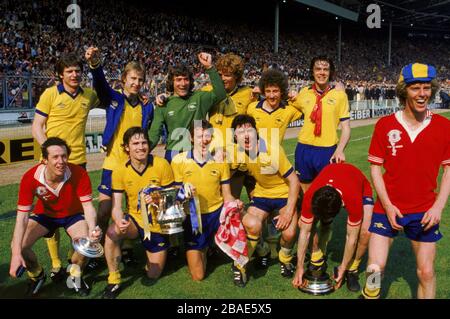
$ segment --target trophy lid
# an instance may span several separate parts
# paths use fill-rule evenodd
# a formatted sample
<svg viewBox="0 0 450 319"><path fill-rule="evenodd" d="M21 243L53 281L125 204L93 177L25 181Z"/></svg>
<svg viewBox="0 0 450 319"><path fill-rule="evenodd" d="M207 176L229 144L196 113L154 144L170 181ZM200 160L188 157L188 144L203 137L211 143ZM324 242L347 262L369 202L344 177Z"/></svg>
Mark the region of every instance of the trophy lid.
<svg viewBox="0 0 450 319"><path fill-rule="evenodd" d="M72 241L72 244L75 250L84 256L90 258L96 258L100 257L104 254L104 250L101 244L97 242L97 243L90 242L88 238L77 238Z"/></svg>

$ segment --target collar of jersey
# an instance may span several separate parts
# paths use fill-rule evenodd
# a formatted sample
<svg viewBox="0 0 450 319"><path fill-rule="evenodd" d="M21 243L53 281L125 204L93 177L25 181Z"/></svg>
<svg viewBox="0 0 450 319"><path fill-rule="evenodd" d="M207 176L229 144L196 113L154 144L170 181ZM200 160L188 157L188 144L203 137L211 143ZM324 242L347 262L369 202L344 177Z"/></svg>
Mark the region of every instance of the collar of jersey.
<svg viewBox="0 0 450 319"><path fill-rule="evenodd" d="M34 177L37 181L43 185L51 192L56 196L59 196L59 193L62 188L67 180L71 177L71 172L68 166L66 168L63 181L60 183L56 189L54 189L47 184L45 180L45 175L46 166L45 164L41 164L36 171Z"/></svg>
<svg viewBox="0 0 450 319"><path fill-rule="evenodd" d="M80 85L74 95L65 90L64 85L61 83L57 85L57 89L59 94L65 93L71 97L71 98L75 99L80 93L84 93L84 91Z"/></svg>

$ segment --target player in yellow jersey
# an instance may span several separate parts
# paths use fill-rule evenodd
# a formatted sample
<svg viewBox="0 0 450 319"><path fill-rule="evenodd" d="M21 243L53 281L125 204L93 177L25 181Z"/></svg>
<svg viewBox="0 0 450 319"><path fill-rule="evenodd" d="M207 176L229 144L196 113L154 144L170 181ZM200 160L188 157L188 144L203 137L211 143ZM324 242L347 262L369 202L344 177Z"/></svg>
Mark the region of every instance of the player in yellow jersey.
<svg viewBox="0 0 450 319"><path fill-rule="evenodd" d="M140 191L151 184L157 187L170 187L174 182L172 170L169 163L163 158L150 155L147 131L140 127L130 127L123 136L123 151L129 155L129 161L116 168L113 172L112 177L113 198L112 211L113 222L108 229L105 241L105 254L109 269L108 284L103 293L103 298L111 299L116 298L121 289L121 277L119 269L119 262L121 258L120 242L124 239L133 239L140 237L142 244L146 251L147 257L146 272L149 279L157 279L162 273L167 258L167 250L170 245L168 235L162 235L160 226L156 221L156 216L143 215L139 206ZM124 215L121 204L126 196L128 216ZM145 198L147 204L152 201L148 194ZM145 234L150 234L148 239Z"/></svg>
<svg viewBox="0 0 450 319"><path fill-rule="evenodd" d="M230 181L230 173L228 164L223 161L221 157L217 159L209 151L209 145L212 139L212 125L206 120L194 121L190 128L193 147L191 151L181 153L175 156L171 162L176 184L180 185L188 183L193 186L193 193L199 198L199 207L201 215L201 232L193 232L199 230L200 222L195 214L191 211L184 223L184 238L187 260L190 273L193 280L198 281L202 280L205 276L207 251L213 242L216 233L219 227L219 218L224 202L236 200L231 194ZM242 208L242 202L238 201L238 206Z"/></svg>
<svg viewBox="0 0 450 319"><path fill-rule="evenodd" d="M299 133L295 157L295 167L301 181L303 192L305 192L313 180L326 165L332 162L340 163L345 161L345 157L344 150L350 138L350 127L349 104L345 91L336 89L330 83L334 76L335 72L335 68L332 60L324 56L313 57L310 66L310 74L311 78L314 82L312 86L303 88L299 93L293 102L293 106L299 109L304 115L304 124ZM337 131L339 123L342 131L340 139L338 138Z"/></svg>
<svg viewBox="0 0 450 319"><path fill-rule="evenodd" d="M256 126L259 136L272 146L282 143L287 128L290 123L300 118L302 114L299 110L287 103L288 95L288 78L282 71L275 69L269 69L263 73L258 84L259 89L263 94L265 98L260 101L252 102L248 107L247 114L255 118ZM272 134L276 134L272 142Z"/></svg>
<svg viewBox="0 0 450 319"><path fill-rule="evenodd" d="M86 158L85 129L89 111L93 108L98 107L100 103L95 91L89 88L83 88L80 84L83 65L80 59L74 53L70 53L62 56L56 64L56 70L60 83L45 90L40 97L36 106L36 110L32 126L32 135L41 146L46 141L48 137L58 137L66 141L66 142L72 150L68 159L69 163L77 164L86 170ZM59 254L58 250L59 246L60 234L59 230L56 230L53 236L46 240L52 264L50 276L53 281L59 281L63 279L65 274ZM70 249L68 258L69 260L73 250Z"/></svg>
<svg viewBox="0 0 450 319"><path fill-rule="evenodd" d="M325 166L333 162L340 163L345 161L344 150L350 138L350 122L348 98L343 90L336 89L330 82L334 78L335 68L332 60L325 56L317 56L312 59L310 65L310 78L314 81L312 86L303 88L297 96L293 103L304 115L304 124L299 133L298 142L295 153L295 167L302 186L303 194L307 191L312 182ZM314 234L313 251L321 250L324 255L318 255L310 261L320 265L324 260L327 246L318 247L318 237ZM331 224L326 225L319 222L317 231L321 233L323 238L331 238ZM337 132L339 125L341 126L341 135L339 139Z"/></svg>
<svg viewBox="0 0 450 319"><path fill-rule="evenodd" d="M262 75L258 83L259 91L263 93L264 99L256 102L252 102L248 107L247 114L255 118L257 130L260 138L264 140L272 148L277 147L282 143L287 128L290 123L300 118L302 113L287 102L289 85L288 78L283 72L277 69L267 69ZM261 240L256 249L256 257L257 261L255 265L261 268L267 268L271 252L267 241L278 242L278 235L272 236L268 234L276 234L276 231L270 231L271 225L265 225L267 235L264 242L262 235Z"/></svg>
<svg viewBox="0 0 450 319"><path fill-rule="evenodd" d="M279 258L282 276L288 278L293 276L295 268L292 262L293 254L292 250L295 240L298 218L296 208L296 204L300 188L300 184L292 166L286 156L282 147L271 148L257 136L255 119L248 115L239 115L233 121L232 126L237 144L237 150L232 165L232 169L242 165L256 180L256 185L249 209L243 219L243 223L247 233L248 258L252 256L260 236L263 222L269 218L274 211L279 211L279 215L273 218L273 222L276 228L281 231ZM234 274L234 282L237 286L244 287L248 279L245 268L234 264L233 268Z"/></svg>
<svg viewBox="0 0 450 319"><path fill-rule="evenodd" d="M139 126L147 130L153 118L153 104L145 101L140 95L140 91L145 80L145 68L138 62L132 61L127 64L121 75L122 90L115 90L107 83L101 66L100 53L99 49L95 47L89 47L86 51L85 56L89 64L93 79L93 85L103 105L107 106L106 115L106 125L103 134L103 144L106 148L107 154L104 161L101 182L98 188L99 196L98 218L101 229L105 232L111 215L112 201L111 203L112 194L111 183L112 171L128 161L128 155L122 151L121 146L122 137L128 128L135 126ZM132 262L132 248L128 246L126 250L124 247L123 260L125 263Z"/></svg>

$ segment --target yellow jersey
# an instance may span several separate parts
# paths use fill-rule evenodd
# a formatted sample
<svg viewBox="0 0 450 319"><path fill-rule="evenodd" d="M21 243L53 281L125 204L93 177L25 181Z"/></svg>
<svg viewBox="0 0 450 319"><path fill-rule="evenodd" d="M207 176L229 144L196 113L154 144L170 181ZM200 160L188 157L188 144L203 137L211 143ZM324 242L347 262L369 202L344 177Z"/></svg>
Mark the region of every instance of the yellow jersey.
<svg viewBox="0 0 450 319"><path fill-rule="evenodd" d="M260 146L257 154L249 154L242 149L237 145L235 145L231 169L237 169L242 171L246 171L256 179L256 185L253 197L273 198L288 198L289 189L289 185L285 179L294 171L294 169L286 156L282 146L278 145L274 148L267 145L260 138L259 143Z"/></svg>
<svg viewBox="0 0 450 319"><path fill-rule="evenodd" d="M116 168L112 174L112 192L118 192L125 193L127 201L127 208L128 212L140 226L142 229L144 226L142 220L141 212L138 206L139 192L144 188L150 185L161 187L170 187L174 182L173 173L169 163L163 158L149 155L147 167L140 173L135 170L129 161ZM160 225L156 222L156 210L148 210L151 215L150 231L161 233Z"/></svg>
<svg viewBox="0 0 450 319"><path fill-rule="evenodd" d="M233 144L233 133L231 132L231 125L233 120L237 115L246 114L248 105L253 101L252 90L250 87L244 86L237 86L233 91L227 94L227 98L214 106L209 113L209 121L215 130L213 140L211 145L215 147L224 147ZM202 88L203 91L211 91L213 86L208 85ZM230 129L228 135L227 134L227 128Z"/></svg>
<svg viewBox="0 0 450 319"><path fill-rule="evenodd" d="M320 136L315 136L314 133L315 124L311 121L310 117L316 102L316 97L312 87L305 87L300 91L292 105L302 112L304 115L304 124L298 135L298 142L305 144L316 146L326 147L335 146L338 142L338 137L337 130L340 122L350 119L348 98L344 91L338 91L333 88L322 98L322 128Z"/></svg>
<svg viewBox="0 0 450 319"><path fill-rule="evenodd" d="M58 137L66 141L71 150L69 162L75 164L81 164L86 163L86 154L85 131L88 114L91 109L99 106L100 102L94 90L80 87L76 94L72 95L65 90L63 85L59 84L52 87L48 88L42 93L36 106L36 113L41 115L47 118L46 125L46 137Z"/></svg>
<svg viewBox="0 0 450 319"><path fill-rule="evenodd" d="M258 102L254 102L250 104L247 110L247 114L255 118L257 130L260 137L261 138L271 145L272 134L276 134L278 138L277 144L282 144L287 127L290 123L300 118L302 114L298 109L284 102L281 102L279 107L271 112L264 109L263 106L264 100Z"/></svg>
<svg viewBox="0 0 450 319"><path fill-rule="evenodd" d="M197 195L199 199L201 213L205 214L213 212L218 209L223 205L223 197L220 185L230 183L230 174L229 167L226 162L220 163L211 158L203 163L198 163L193 157L192 151L181 153L175 156L171 163L176 184L180 185L186 183L190 183L195 186Z"/></svg>
<svg viewBox="0 0 450 319"><path fill-rule="evenodd" d="M106 157L103 164L103 169L113 170L125 163L129 160L128 156L121 146L123 142L123 136L126 131L130 128L136 126L141 127L142 123L142 106L141 102L137 102L136 106L131 105L127 98L125 101L124 111L121 117L120 122L116 131L113 138L112 142L108 148Z"/></svg>

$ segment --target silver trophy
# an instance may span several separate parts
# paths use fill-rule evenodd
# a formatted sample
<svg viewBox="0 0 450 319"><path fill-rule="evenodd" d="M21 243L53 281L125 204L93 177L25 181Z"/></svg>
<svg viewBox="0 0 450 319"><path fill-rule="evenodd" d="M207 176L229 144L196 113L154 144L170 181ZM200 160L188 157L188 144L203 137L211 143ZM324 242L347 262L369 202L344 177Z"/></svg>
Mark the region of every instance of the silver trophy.
<svg viewBox="0 0 450 319"><path fill-rule="evenodd" d="M312 269L313 268L309 266L303 277L303 285L297 289L303 292L314 295L325 295L330 293L334 291L334 286L329 274L326 272L327 266L325 262L320 268L316 270Z"/></svg>
<svg viewBox="0 0 450 319"><path fill-rule="evenodd" d="M157 213L156 218L157 223L160 225L162 234L166 234L170 235L180 233L184 231L183 227L183 223L186 217L183 206L184 201L177 199L177 195L179 190L175 188L165 188L167 189L155 190L149 194L152 198L152 203L150 205L156 208Z"/></svg>
<svg viewBox="0 0 450 319"><path fill-rule="evenodd" d="M82 255L89 258L97 258L103 256L104 252L104 250L100 242L96 241L96 242L92 241L88 238L82 238L76 238L72 241L72 245L75 250L76 251ZM99 230L98 226L96 226L96 230Z"/></svg>

